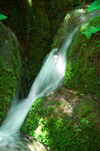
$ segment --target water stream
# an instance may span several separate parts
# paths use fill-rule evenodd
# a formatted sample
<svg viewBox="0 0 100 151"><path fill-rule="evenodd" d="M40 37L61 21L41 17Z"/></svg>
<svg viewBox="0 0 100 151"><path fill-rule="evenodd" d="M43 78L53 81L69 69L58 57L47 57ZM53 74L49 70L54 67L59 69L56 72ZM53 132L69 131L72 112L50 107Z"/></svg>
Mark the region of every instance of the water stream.
<svg viewBox="0 0 100 151"><path fill-rule="evenodd" d="M24 146L19 137L20 131L20 129L25 119L25 118L34 102L38 97L42 97L43 96L47 93L53 91L59 87L63 82L65 73L66 63L67 62L66 57L67 50L70 45L72 41L73 36L76 32L78 30L79 26L87 22L95 16L98 16L94 14L96 13L91 13L86 15L84 12L81 12L80 19L79 17L76 21L76 26L72 27L71 31L69 32L64 41L60 49L58 51L58 48L53 49L46 58L44 63L32 86L28 95L27 98L26 98L19 102L12 105L1 127L0 128L0 151L15 151L19 150L23 151L28 150L28 148Z"/></svg>

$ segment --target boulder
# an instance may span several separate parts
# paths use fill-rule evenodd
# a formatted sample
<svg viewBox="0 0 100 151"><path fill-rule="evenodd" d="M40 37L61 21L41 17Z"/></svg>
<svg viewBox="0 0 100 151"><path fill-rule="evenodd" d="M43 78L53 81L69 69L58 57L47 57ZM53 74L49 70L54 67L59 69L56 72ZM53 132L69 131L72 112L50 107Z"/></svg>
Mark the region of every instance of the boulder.
<svg viewBox="0 0 100 151"><path fill-rule="evenodd" d="M1 124L3 119L4 119L6 113L9 108L10 103L16 92L17 87L18 89L18 84L20 79L20 75L21 63L20 52L18 48L18 42L16 37L14 33L1 22L0 23L0 124Z"/></svg>

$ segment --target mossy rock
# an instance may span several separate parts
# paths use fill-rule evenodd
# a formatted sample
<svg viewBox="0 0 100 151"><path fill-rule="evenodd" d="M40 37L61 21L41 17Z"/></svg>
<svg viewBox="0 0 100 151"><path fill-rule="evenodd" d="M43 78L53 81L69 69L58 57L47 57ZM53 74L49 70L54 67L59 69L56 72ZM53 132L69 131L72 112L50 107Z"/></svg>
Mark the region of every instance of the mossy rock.
<svg viewBox="0 0 100 151"><path fill-rule="evenodd" d="M86 150L88 151L99 150L100 146L100 142L99 144L100 139L99 124L100 124L99 113L100 104L99 103L100 100L88 94L88 95L77 94L77 92L76 91L68 90L64 88L62 88L55 92L50 94L43 98L40 98L36 100L27 117L24 123L22 130L25 134L33 136L35 139L42 143L50 148L50 150L57 151L74 151L72 150L78 151L82 151Z"/></svg>
<svg viewBox="0 0 100 151"><path fill-rule="evenodd" d="M20 53L18 47L18 42L16 37L12 31L9 28L5 27L0 21L0 124L1 124L3 119L4 119L6 113L9 108L10 103L15 94L18 83L20 78L20 74L21 62Z"/></svg>
<svg viewBox="0 0 100 151"><path fill-rule="evenodd" d="M100 61L99 57L100 55L99 51L100 43L100 31L96 32L89 31L91 32L90 40L89 38L88 40L83 32L91 26L95 28L99 28L100 22L100 17L98 16L96 17L95 17L89 21L89 18L87 17L86 16L87 20L85 23L85 24L80 26L79 29L74 36L71 44L67 51L67 62L65 76L65 81L64 83L67 89L68 88L76 89L79 91L85 93L91 93L99 97L100 97L100 91L99 93L100 87L100 67L99 63ZM77 28L77 22L80 22L79 18L80 20L82 13L82 12L78 10L76 10L66 15L64 21L61 26L61 27L58 31L57 35L52 46L52 48L60 48L63 43L66 39L67 35L71 30L71 29L75 29L76 26ZM83 18L87 15L89 14L85 13L84 14Z"/></svg>
<svg viewBox="0 0 100 151"><path fill-rule="evenodd" d="M77 33L74 37L74 39L68 51L67 55L67 59L68 63L66 67L65 82L66 87L69 88L73 88L78 90L84 93L91 93L99 97L100 97L100 77L99 73L100 71L100 67L99 63L100 59L99 58L100 54L99 50L100 44L99 45L100 39L99 31L98 33L93 33L90 39L87 39L85 35L83 35L81 31L82 31L83 27L81 27L81 30L77 32ZM96 17L90 21L86 27L87 28L90 26L88 25L96 26L100 24L100 17Z"/></svg>

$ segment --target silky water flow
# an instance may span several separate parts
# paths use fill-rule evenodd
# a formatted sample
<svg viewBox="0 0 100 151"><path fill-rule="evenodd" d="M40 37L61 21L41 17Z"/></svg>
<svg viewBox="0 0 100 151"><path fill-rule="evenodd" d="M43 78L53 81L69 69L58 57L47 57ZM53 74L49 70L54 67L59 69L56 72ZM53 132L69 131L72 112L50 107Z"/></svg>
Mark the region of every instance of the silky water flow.
<svg viewBox="0 0 100 151"><path fill-rule="evenodd" d="M81 11L80 19L79 17L77 21L76 19L76 26L72 28L66 37L60 49L58 51L58 48L53 49L46 58L44 63L32 86L28 95L27 98L26 98L19 102L17 101L19 103L13 103L1 127L0 128L0 151L27 151L29 150L24 144L21 140L19 136L19 132L22 125L25 119L25 118L33 104L36 99L43 96L48 93L55 90L56 89L61 85L62 85L64 78L65 74L66 62L66 54L67 50L70 45L72 41L73 36L76 32L78 30L79 26L87 22L95 16L98 16L93 13L88 14L86 18L83 11L82 13Z"/></svg>

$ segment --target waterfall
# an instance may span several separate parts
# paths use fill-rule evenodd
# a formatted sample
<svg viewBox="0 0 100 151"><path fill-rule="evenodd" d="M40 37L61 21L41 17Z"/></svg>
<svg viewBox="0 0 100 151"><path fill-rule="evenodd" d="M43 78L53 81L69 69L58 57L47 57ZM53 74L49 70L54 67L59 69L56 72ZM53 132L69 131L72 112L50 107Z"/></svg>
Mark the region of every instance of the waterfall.
<svg viewBox="0 0 100 151"><path fill-rule="evenodd" d="M53 49L47 57L46 61L44 63L42 68L39 73L34 82L26 99L25 99L21 101L16 104L12 105L10 110L7 116L7 117L4 122L0 129L3 133L8 133L11 135L17 134L19 131L26 116L29 111L29 110L33 104L36 99L43 96L47 93L53 91L63 83L64 75L65 75L66 61L66 53L65 53L70 44L72 40L72 38L76 30L74 30L66 40L66 41L60 49L59 51L57 48Z"/></svg>
<svg viewBox="0 0 100 151"><path fill-rule="evenodd" d="M18 140L18 137L15 137L15 136L19 134L19 131L22 125L24 120L30 109L36 99L43 96L47 93L53 91L63 83L65 73L66 63L66 52L70 44L71 44L72 38L76 30L74 30L67 38L65 42L59 51L57 48L53 49L47 57L45 62L44 63L42 68L39 73L34 82L26 99L24 99L16 104L13 104L10 109L6 118L4 121L3 125L0 128L0 145L1 149L5 149L6 144L9 142L9 138L11 141L12 142L14 143L10 143L10 149L6 150L9 151L16 146L16 141L19 142ZM6 143L5 141L6 139Z"/></svg>
<svg viewBox="0 0 100 151"><path fill-rule="evenodd" d="M17 136L19 133L21 127L25 119L25 118L33 104L36 99L43 96L47 93L53 91L59 87L63 82L65 73L66 63L67 62L66 55L68 48L70 45L72 41L73 36L76 32L78 30L79 26L88 21L84 16L84 13L82 13L81 18L80 16L79 21L76 22L76 26L71 29L71 30L66 37L60 49L56 48L52 50L46 58L44 63L32 86L28 95L27 98L26 98L19 102L12 105L8 114L1 127L0 128L0 146L2 150L6 151L11 151L11 149L14 151L14 147L16 147L15 143L16 141L18 142ZM5 148L6 144L7 145L7 141L9 146L9 143L11 146L6 149ZM89 14L89 19L93 18L93 15ZM14 141L13 142L13 143L10 142ZM20 150L23 151L23 149Z"/></svg>

